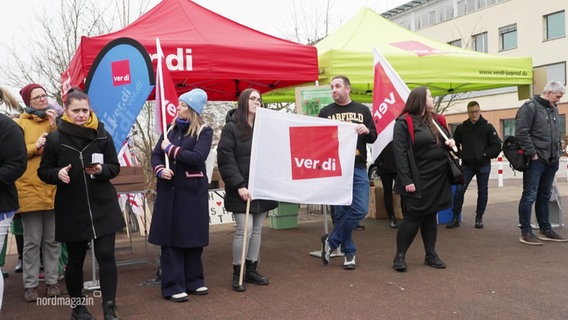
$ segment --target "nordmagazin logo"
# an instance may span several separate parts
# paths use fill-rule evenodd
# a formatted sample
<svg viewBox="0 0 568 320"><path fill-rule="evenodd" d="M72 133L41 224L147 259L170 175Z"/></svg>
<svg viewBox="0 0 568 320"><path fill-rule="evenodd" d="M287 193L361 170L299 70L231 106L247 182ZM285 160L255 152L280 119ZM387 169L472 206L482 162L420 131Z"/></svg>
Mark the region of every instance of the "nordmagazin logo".
<svg viewBox="0 0 568 320"><path fill-rule="evenodd" d="M113 86L117 86L124 85L131 83L131 74L129 60L123 60L117 61L111 63L112 74Z"/></svg>
<svg viewBox="0 0 568 320"><path fill-rule="evenodd" d="M292 174L292 180L342 176L340 160L338 155L339 143L337 126L309 126L305 127L289 127Z"/></svg>

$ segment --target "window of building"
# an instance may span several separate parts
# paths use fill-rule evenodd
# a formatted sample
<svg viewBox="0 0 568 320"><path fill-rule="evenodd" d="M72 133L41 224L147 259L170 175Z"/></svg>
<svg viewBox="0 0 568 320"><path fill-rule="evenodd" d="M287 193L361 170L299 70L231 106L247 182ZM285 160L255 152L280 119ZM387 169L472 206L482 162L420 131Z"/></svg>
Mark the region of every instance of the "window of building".
<svg viewBox="0 0 568 320"><path fill-rule="evenodd" d="M487 31L483 33L477 34L473 36L473 50L480 52L484 52L487 53L488 51L488 38Z"/></svg>
<svg viewBox="0 0 568 320"><path fill-rule="evenodd" d="M546 74L546 82L549 82L555 80L562 81L560 82L566 83L567 80L566 75L566 62L563 62L559 63L551 64L537 67L533 68L537 71L540 69L544 69Z"/></svg>
<svg viewBox="0 0 568 320"><path fill-rule="evenodd" d="M515 135L515 120L514 118L512 119L503 119L502 122L502 126L501 126L503 131L501 136L501 138L502 136L504 141L505 137Z"/></svg>
<svg viewBox="0 0 568 320"><path fill-rule="evenodd" d="M462 43L461 39L458 39L448 42L448 44L458 47L462 48Z"/></svg>
<svg viewBox="0 0 568 320"><path fill-rule="evenodd" d="M516 126L514 118L512 119L502 119L502 130L503 130L502 134L503 140L507 136L515 135L515 130ZM560 114L558 123L560 130L560 136L563 137L566 135L566 115L562 114Z"/></svg>
<svg viewBox="0 0 568 320"><path fill-rule="evenodd" d="M544 34L545 40L548 40L563 37L565 36L565 11L561 11L548 15L544 16Z"/></svg>
<svg viewBox="0 0 568 320"><path fill-rule="evenodd" d="M499 28L500 49L501 51L513 49L517 48L517 27L516 23L511 25Z"/></svg>
<svg viewBox="0 0 568 320"><path fill-rule="evenodd" d="M457 4L457 17L465 15L466 13L467 6L465 0L459 0Z"/></svg>

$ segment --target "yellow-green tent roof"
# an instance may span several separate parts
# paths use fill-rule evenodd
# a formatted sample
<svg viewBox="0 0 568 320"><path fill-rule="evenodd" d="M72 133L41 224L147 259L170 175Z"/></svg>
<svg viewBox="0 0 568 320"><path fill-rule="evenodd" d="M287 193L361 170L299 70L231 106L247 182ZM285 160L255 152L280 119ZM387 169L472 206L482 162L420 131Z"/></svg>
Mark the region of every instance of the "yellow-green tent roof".
<svg viewBox="0 0 568 320"><path fill-rule="evenodd" d="M445 94L481 90L502 87L532 84L532 59L528 57L512 57L491 55L460 48L421 36L386 19L367 7L361 11L351 20L315 45L318 51L319 75L319 85L328 85L334 76L342 74L350 77L352 88L352 99L362 102L371 102L373 86L373 48L379 49L410 89L419 86L427 86L435 96ZM276 89L262 95L264 100L268 102L294 101L294 87ZM308 83L304 85L314 85L314 83Z"/></svg>

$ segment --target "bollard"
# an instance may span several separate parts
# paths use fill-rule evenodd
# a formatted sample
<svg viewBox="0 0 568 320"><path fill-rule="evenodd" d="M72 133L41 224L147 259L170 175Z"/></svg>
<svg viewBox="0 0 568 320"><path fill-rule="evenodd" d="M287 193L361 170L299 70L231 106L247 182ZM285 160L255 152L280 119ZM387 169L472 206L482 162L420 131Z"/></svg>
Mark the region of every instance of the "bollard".
<svg viewBox="0 0 568 320"><path fill-rule="evenodd" d="M503 155L504 154L500 153L497 159L498 161L498 187L503 187L503 164L502 166L503 159Z"/></svg>

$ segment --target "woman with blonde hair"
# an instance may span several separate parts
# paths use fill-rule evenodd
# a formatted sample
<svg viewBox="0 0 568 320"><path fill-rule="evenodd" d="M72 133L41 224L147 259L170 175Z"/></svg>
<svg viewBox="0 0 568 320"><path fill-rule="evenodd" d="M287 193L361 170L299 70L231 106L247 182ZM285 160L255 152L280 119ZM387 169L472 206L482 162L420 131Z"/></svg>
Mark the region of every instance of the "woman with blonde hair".
<svg viewBox="0 0 568 320"><path fill-rule="evenodd" d="M177 112L174 122L159 139L152 153L151 160L152 166L157 178L157 192L149 236L149 243L161 246L161 293L163 297L174 302L184 302L188 300L188 294L203 295L208 294L208 289L205 285L202 258L203 248L209 244L209 229L208 182L205 163L211 148L213 130L205 124L200 115L207 101L207 94L202 89L194 89L179 96Z"/></svg>

